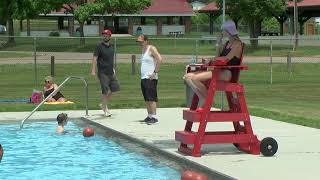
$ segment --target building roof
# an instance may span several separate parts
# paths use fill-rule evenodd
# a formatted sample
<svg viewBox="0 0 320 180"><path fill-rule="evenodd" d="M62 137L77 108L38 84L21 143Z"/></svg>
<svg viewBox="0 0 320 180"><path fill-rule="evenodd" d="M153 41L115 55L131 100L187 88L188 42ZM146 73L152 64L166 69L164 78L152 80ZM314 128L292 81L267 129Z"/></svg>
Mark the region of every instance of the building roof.
<svg viewBox="0 0 320 180"><path fill-rule="evenodd" d="M193 16L193 11L191 5L185 0L152 0L152 2L150 6L139 14L117 14L114 16ZM58 11L53 11L49 14L46 15L48 16L72 16L72 14L67 14L64 9L62 9ZM103 16L111 16L111 14L107 14ZM95 0L90 0L87 2L91 2ZM98 16L102 16L100 15L95 15Z"/></svg>
<svg viewBox="0 0 320 180"><path fill-rule="evenodd" d="M320 6L320 0L304 0L302 1L297 3L297 6L300 7L309 7L316 6ZM294 7L294 1L289 1L288 3L288 7Z"/></svg>
<svg viewBox="0 0 320 180"><path fill-rule="evenodd" d="M215 2L211 2L213 3L210 3L198 11L201 12L205 12L218 11L219 9L216 3Z"/></svg>
<svg viewBox="0 0 320 180"><path fill-rule="evenodd" d="M300 2L298 2L298 7L309 7L320 6L320 0L304 0ZM217 11L220 9L216 6L218 5L214 2L211 3L210 3L206 6L202 8L202 9L198 11L201 12L208 12ZM290 7L294 7L294 3L293 1L289 1L287 7L292 8Z"/></svg>
<svg viewBox="0 0 320 180"><path fill-rule="evenodd" d="M191 5L185 0L152 0L151 6L146 9L141 13L143 14L193 14L193 11Z"/></svg>

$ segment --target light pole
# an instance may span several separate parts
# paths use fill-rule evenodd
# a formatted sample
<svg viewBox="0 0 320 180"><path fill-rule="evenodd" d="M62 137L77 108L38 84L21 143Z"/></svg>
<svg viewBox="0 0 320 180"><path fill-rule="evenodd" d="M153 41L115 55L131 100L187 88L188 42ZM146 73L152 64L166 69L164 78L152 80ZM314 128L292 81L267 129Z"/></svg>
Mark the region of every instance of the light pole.
<svg viewBox="0 0 320 180"><path fill-rule="evenodd" d="M222 10L223 10L222 13L222 24L224 24L225 20L225 0L222 1L222 7L223 5ZM222 90L221 95L221 109L223 112L224 108L224 93Z"/></svg>
<svg viewBox="0 0 320 180"><path fill-rule="evenodd" d="M294 38L295 38L294 42L295 42L293 47L293 51L296 51L298 44L298 13L297 0L294 0Z"/></svg>
<svg viewBox="0 0 320 180"><path fill-rule="evenodd" d="M225 0L223 0L223 17L222 21L224 24L225 20Z"/></svg>

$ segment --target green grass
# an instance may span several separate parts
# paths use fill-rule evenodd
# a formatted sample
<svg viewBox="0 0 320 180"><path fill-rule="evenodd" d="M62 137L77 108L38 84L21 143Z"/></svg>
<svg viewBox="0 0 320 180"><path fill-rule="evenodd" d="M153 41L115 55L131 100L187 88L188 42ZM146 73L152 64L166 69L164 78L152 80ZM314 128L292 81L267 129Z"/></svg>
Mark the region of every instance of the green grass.
<svg viewBox="0 0 320 180"><path fill-rule="evenodd" d="M286 71L286 64L273 64L273 84L269 85L269 74L268 65L264 64L249 64L249 70L242 73L241 80L245 87L247 102L249 108L250 114L311 127L320 128L320 112L318 108L320 100L320 87L318 74L320 70L320 64L293 64L293 75L289 76ZM0 72L2 76L0 83L0 98L3 99L27 98L31 95L33 88L41 90L43 83L43 79L50 71L50 66L45 64L38 65L38 77L40 77L35 87L34 79L33 64L28 64L24 65L0 65ZM159 90L159 107L180 107L186 105L185 94L185 87L182 78L185 64L163 64L161 68L160 78L158 86ZM110 108L143 108L144 104L140 89L140 82L139 75L131 75L131 64L118 64L117 73L121 86L121 91L113 96ZM100 87L97 78L90 75L90 64L56 64L56 82L61 82L68 76L82 76L87 79L89 87L89 109L99 109L98 105L100 94ZM69 82L63 87L62 92L66 97L76 103L73 105L58 106L46 105L42 106L40 110L49 110L84 109L83 85L81 81L74 80ZM0 111L31 111L36 105L21 103L1 103ZM221 97L217 96L216 102L216 106L219 107Z"/></svg>
<svg viewBox="0 0 320 180"><path fill-rule="evenodd" d="M12 51L14 52L6 51L8 52L1 52L0 57L1 58L10 58L25 57L30 57L34 54L31 52L16 52Z"/></svg>
<svg viewBox="0 0 320 180"><path fill-rule="evenodd" d="M196 47L196 39L151 39L152 44L156 45L159 50L161 54L176 55L195 55L197 50L197 55L212 55L215 53L215 49L214 42L209 43L209 41L199 41ZM36 40L36 48L37 52L92 52L101 38L87 38L85 46L79 46L80 42L79 39L61 38L52 38L38 37ZM116 49L118 54L140 54L140 48L138 48L138 45L133 38L117 38L116 42L113 39L113 43L117 43L116 44ZM34 41L32 38L20 37L16 37L16 44L8 47L1 48L1 50L6 51L34 51ZM262 42L258 48L254 48L248 44L246 45L245 52L246 56L270 56L270 45ZM313 56L320 55L320 46L300 46L297 51L292 55L296 56ZM286 45L275 44L273 47L273 56L278 56L287 57L288 52L292 50L292 45ZM4 37L0 40L5 41Z"/></svg>

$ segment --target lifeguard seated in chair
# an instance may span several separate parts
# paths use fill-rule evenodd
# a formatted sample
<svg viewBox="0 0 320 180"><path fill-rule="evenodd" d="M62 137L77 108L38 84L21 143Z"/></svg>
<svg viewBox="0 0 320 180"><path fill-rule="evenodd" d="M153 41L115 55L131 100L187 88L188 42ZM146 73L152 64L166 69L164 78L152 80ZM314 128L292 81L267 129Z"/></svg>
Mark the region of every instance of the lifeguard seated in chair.
<svg viewBox="0 0 320 180"><path fill-rule="evenodd" d="M235 145L239 150L257 155L261 153L266 156L272 156L277 152L278 146L276 141L272 138L268 137L260 141L253 132L250 118L244 94L244 86L238 82L240 73L240 70L246 70L248 66L242 65L242 57L244 44L240 40L237 35L238 34L235 25L232 21L227 21L222 25L223 32L229 39L224 46L223 50L218 53L219 56L208 62L208 64L196 64L187 66L187 72L184 78L187 83L193 90L196 94L193 97L190 109L183 110L183 118L186 122L184 130L175 132L175 140L180 142L179 152L197 157L201 157L201 146L204 144L223 144L230 143ZM228 110L212 110L211 108L214 103L214 99L216 91L220 91L225 92L229 108ZM227 131L211 131L206 130L207 123L213 122L232 122L235 130ZM192 128L194 123L199 123L198 128Z"/></svg>
<svg viewBox="0 0 320 180"><path fill-rule="evenodd" d="M223 34L221 35L228 37L228 40L222 48L219 45L219 40L221 42L222 36L217 42L216 57L208 62L206 62L209 66L211 65L220 66L218 65L236 66L241 64L243 48L243 42L239 39L237 30L234 21L226 21L222 26ZM201 71L201 68L194 72L195 69L190 69L190 66L187 66L186 73L183 78L190 87L197 95L199 98L199 102L204 103L207 95L207 88L205 83L212 78L212 71ZM230 68L228 69L222 69L219 76L219 80L227 81L231 80L232 75L237 69ZM204 105L199 103L198 107L202 107Z"/></svg>

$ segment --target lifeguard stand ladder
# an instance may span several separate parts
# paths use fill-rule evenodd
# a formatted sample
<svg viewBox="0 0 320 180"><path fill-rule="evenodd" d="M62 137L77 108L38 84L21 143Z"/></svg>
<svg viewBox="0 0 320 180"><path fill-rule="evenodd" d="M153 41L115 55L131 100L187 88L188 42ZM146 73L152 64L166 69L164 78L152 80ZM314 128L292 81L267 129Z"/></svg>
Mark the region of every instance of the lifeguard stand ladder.
<svg viewBox="0 0 320 180"><path fill-rule="evenodd" d="M198 96L194 94L191 106L189 110L183 110L183 118L186 122L184 131L175 131L175 140L181 142L178 150L182 153L196 157L201 157L201 148L202 144L218 144L233 143L238 149L251 154L257 155L261 153L265 156L273 156L276 152L278 148L277 142L272 137L265 138L260 142L257 137L253 132L244 94L244 86L238 83L240 72L240 70L246 70L249 68L245 65L233 66L224 66L194 65L196 69L203 69L212 70L212 79L207 82L206 85L208 89L208 94L205 100L205 103L201 111L197 110L199 100ZM212 104L214 104L214 97L217 91L225 91L229 109L226 111L211 111ZM234 131L227 131L211 132L205 131L207 124L213 122L233 122ZM232 77L230 82L218 80L221 71L226 68L235 68L232 72ZM192 127L194 123L200 123L197 132L192 131ZM188 145L193 145L192 147L188 147Z"/></svg>

